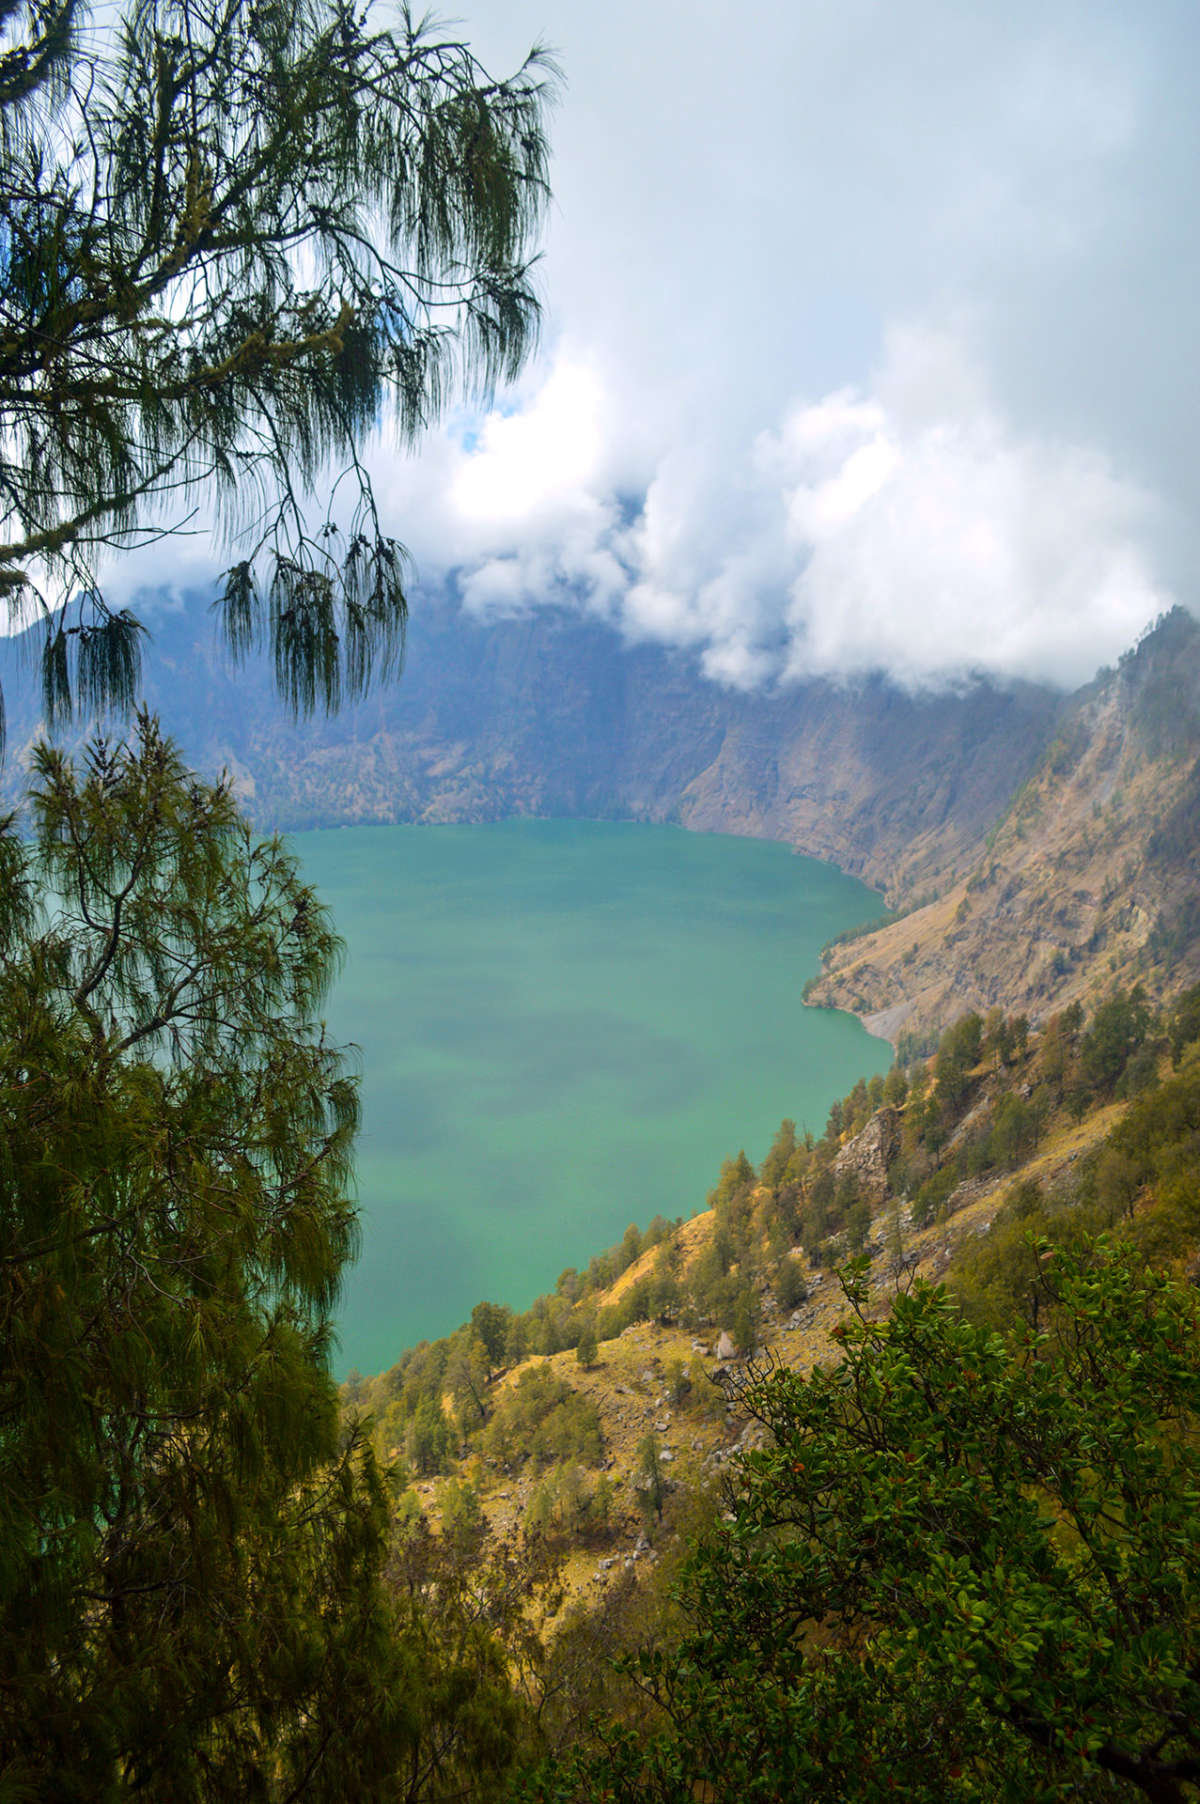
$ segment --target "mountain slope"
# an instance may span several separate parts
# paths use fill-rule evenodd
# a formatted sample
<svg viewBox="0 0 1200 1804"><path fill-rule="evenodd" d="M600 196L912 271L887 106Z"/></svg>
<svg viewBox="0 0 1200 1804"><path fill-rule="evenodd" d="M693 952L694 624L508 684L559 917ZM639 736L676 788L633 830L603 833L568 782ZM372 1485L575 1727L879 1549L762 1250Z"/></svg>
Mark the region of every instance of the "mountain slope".
<svg viewBox="0 0 1200 1804"><path fill-rule="evenodd" d="M828 951L824 976L809 991L810 1002L854 1010L877 1032L924 1040L966 1009L1026 1011L1036 1020L1076 999L1089 1006L1116 985L1142 981L1155 997L1171 997L1200 976L1200 626L1177 609L1111 671L1074 697L1032 777L1021 786L969 870L942 888L935 900L882 930Z"/></svg>
<svg viewBox="0 0 1200 1804"><path fill-rule="evenodd" d="M1177 609L1111 671L1068 700L1032 685L910 696L877 679L845 687L821 681L747 695L708 683L694 658L655 645L628 645L606 624L560 608L484 624L444 597L424 597L414 614L406 672L398 684L332 718L289 723L276 703L263 659L232 675L216 648L205 601L147 610L154 632L146 667L146 696L202 771L230 770L247 809L262 829L405 821L479 821L518 815L630 818L784 840L877 886L907 915L876 934L833 948L809 1000L858 1012L877 1033L920 1043L966 1009L999 1006L1041 1018L1070 999L1092 1000L1116 982L1140 979L1167 996L1195 977L1200 933L1200 626ZM12 717L5 789L15 797L23 758L39 728L29 676L11 642L0 657Z"/></svg>

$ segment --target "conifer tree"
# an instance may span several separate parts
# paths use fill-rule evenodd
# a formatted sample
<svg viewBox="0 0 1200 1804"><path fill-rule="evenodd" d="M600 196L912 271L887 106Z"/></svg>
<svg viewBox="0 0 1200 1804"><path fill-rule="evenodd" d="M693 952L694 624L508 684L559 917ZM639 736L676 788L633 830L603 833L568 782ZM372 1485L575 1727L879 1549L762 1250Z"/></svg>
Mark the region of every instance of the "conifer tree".
<svg viewBox="0 0 1200 1804"><path fill-rule="evenodd" d="M154 724L144 719L130 748L93 747L81 772L51 749L37 752L31 844L8 821L0 832L0 1797L313 1799L383 1796L406 1730L390 1681L398 1656L382 1582L388 1512L379 1476L357 1431L344 1432L328 1367L332 1309L357 1228L347 1190L357 1094L317 1015L339 951L323 910L279 842L254 843L227 790L193 781Z"/></svg>
<svg viewBox="0 0 1200 1804"><path fill-rule="evenodd" d="M133 0L119 19L85 25L77 0L3 0L0 24L0 595L14 612L42 605L42 684L49 717L136 697L141 626L131 612L108 607L99 580L105 551L133 546L204 510L224 533L230 559L220 606L224 633L235 657L266 643L282 695L296 712L334 706L398 667L406 615L403 550L377 508L361 453L371 433L389 414L403 442L417 436L454 394L478 395L518 371L536 336L538 310L530 279L531 247L546 195L544 117L554 70L538 50L510 80L493 80L462 42L401 11L391 29L355 0Z"/></svg>

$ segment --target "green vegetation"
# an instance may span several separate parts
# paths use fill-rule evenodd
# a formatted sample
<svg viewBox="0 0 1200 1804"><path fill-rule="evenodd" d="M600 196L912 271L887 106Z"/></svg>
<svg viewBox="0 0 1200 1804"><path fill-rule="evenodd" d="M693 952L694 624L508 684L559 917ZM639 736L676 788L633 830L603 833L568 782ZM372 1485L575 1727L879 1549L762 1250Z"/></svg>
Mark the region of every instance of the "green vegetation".
<svg viewBox="0 0 1200 1804"><path fill-rule="evenodd" d="M441 1469L473 1448L501 1461L529 1453L537 1428L506 1403L489 1424L486 1387L500 1367L575 1348L581 1370L591 1368L608 1342L639 1321L675 1325L713 1337L727 1332L741 1353L752 1353L762 1333L805 1304L808 1286L798 1248L815 1264L832 1267L885 1236L897 1267L903 1261L905 1222L916 1230L951 1214L975 1182L1017 1172L1039 1150L1051 1119L1074 1120L1115 1097L1127 1098L1157 1084L1157 1064L1200 1015L1189 995L1168 1024L1157 1020L1140 991L1110 996L1086 1025L1080 1009L1067 1009L1032 1040L1027 1019L968 1014L946 1030L931 1060L859 1083L832 1107L820 1139L784 1120L758 1172L743 1151L725 1161L708 1200L714 1227L692 1260L682 1258L677 1224L657 1217L642 1234L632 1223L619 1243L580 1272L571 1268L523 1314L484 1303L452 1338L414 1348L394 1368L353 1393L376 1417L379 1452L400 1448L417 1475ZM872 1121L879 1130L868 1174L844 1152ZM639 1260L643 1268L613 1302L606 1293ZM1008 1216L1001 1210L989 1249L1005 1241ZM414 1456L414 1434L423 1450L430 1433L431 1424L437 1455ZM454 1397L456 1435L443 1414L443 1400ZM1111 1189L1117 1154L1112 1152L1103 1182Z"/></svg>
<svg viewBox="0 0 1200 1804"><path fill-rule="evenodd" d="M384 1488L359 1428L343 1428L326 1360L339 1275L354 1248L355 1215L347 1193L356 1093L316 1016L339 950L321 908L278 843L254 844L225 790L195 782L146 719L129 751L95 747L81 776L55 751L36 753L32 844L7 824L0 836L0 1164L5 1202L0 1240L0 1492L0 1790L6 1796L288 1797L303 1779L306 1798L343 1797L348 1776L369 1797L391 1770L403 1736L390 1705L390 1619L383 1577L388 1532Z"/></svg>
<svg viewBox="0 0 1200 1804"><path fill-rule="evenodd" d="M1160 1018L1138 990L1062 1012L1038 1033L997 1013L953 1023L930 1060L852 1086L817 1137L785 1119L758 1171L742 1151L721 1165L705 1232L656 1218L520 1313L484 1301L453 1336L412 1349L388 1374L346 1386L341 1417L326 1367L330 1311L355 1232L345 1188L356 1095L316 1016L338 949L318 904L278 845L256 846L224 791L194 781L149 721L130 750L94 749L81 777L57 753L39 753L34 843L4 832L0 1018L5 1023L3 1479L7 1509L0 1565L0 1781L15 1796L66 1783L80 1795L324 1797L493 1798L695 1798L716 1771L743 1796L874 1796L903 1754L915 1797L1192 1796L1196 1596L1183 1552L1195 1544L1195 1298L1152 1269L1192 1259L1200 1233L1194 1176L1200 1120L1200 991ZM677 1354L643 1373L623 1469L615 1469L592 1390L621 1359L611 1340L644 1321L731 1339L743 1355L774 1340L809 1303L811 1265L841 1265L859 1249L903 1279L910 1235L969 1201L979 1180L994 1188L989 1232L961 1239L943 1289L903 1286L883 1321L855 1279L839 1363L807 1380L783 1371L726 1394ZM1116 1116L1054 1186L1029 1177L1028 1159L1104 1107ZM592 1599L566 1602L561 1567L643 1535ZM488 1514L500 1487L520 1487L518 1519L503 1532ZM720 1456L710 1468L671 1464L698 1432ZM765 1439L732 1452L748 1407ZM1112 1228L1129 1244L1119 1256L1094 1236ZM575 1349L570 1362L514 1364Z"/></svg>
<svg viewBox="0 0 1200 1804"><path fill-rule="evenodd" d="M1178 1281L1200 1242L1200 990L1163 1017L1136 987L1044 1023L969 1014L833 1104L819 1138L786 1119L758 1171L742 1150L721 1165L704 1234L658 1217L519 1313L495 1302L339 1399L328 1372L332 1313L357 1232L349 1191L358 1094L319 1018L340 947L282 846L255 843L224 786L199 783L145 716L128 747L93 744L81 770L46 748L35 752L30 839L0 823L0 1798L475 1801L878 1799L1190 1799L1200 1790L1200 1325L1194 1288ZM10 6L0 70L0 220L5 274L0 375L6 529L0 588L12 605L43 601L42 687L49 718L133 698L140 623L109 608L95 580L101 553L147 536L151 508L212 498L243 536L219 608L234 659L265 643L291 709L333 708L399 667L405 618L402 549L383 531L358 454L389 396L402 434L415 435L449 397L518 370L537 326L527 256L545 198L546 59L494 83L464 47L409 19L387 32L341 1L143 0L85 55L76 0ZM616 1339L645 1322L705 1337L641 1373L617 1472L596 1399ZM851 1315L807 1377L755 1352L813 1317L814 1267L840 1268ZM1165 666L1141 698L1140 730L1163 755L1183 756L1186 682ZM910 1240L987 1193L991 1215L940 1255L946 1284L911 1281ZM590 1600L566 1601L565 1564L631 1530L640 1535ZM1150 936L1143 973L1190 942L1195 908L1184 883ZM1149 851L1174 880L1200 795L1194 773ZM719 1335L749 1364L720 1392L701 1373ZM349 475L314 528L304 506L332 457ZM1101 1110L1106 1123L1052 1172L1036 1160ZM1061 777L1081 753L1068 734L1043 766ZM1045 800L1031 781L1014 811L1018 834ZM517 1494L504 1531L488 1513L503 1484ZM892 1288L868 1294L870 1262Z"/></svg>
<svg viewBox="0 0 1200 1804"><path fill-rule="evenodd" d="M345 0L133 0L124 17L85 33L79 0L19 0L7 7L0 73L0 207L4 268L0 365L4 519L0 590L13 604L44 601L43 691L50 720L77 700L86 712L137 696L139 621L106 605L96 574L105 549L148 541L201 505L239 534L220 609L233 656L267 642L281 693L295 711L334 706L399 667L405 618L404 551L382 526L359 451L384 414L412 439L453 399L517 373L536 335L538 312L528 273L533 239L546 200L544 118L552 69L536 50L512 80L494 81L459 39L438 36L404 9L394 30Z"/></svg>
<svg viewBox="0 0 1200 1804"><path fill-rule="evenodd" d="M529 1458L539 1468L569 1459L592 1465L600 1458L601 1442L596 1409L544 1367L535 1367L523 1373L516 1386L505 1392L481 1440L482 1449L499 1460Z"/></svg>
<svg viewBox="0 0 1200 1804"><path fill-rule="evenodd" d="M742 1152L725 1161L710 1198L712 1228L686 1257L681 1223L637 1230L522 1316L475 1313L510 1350L538 1337L548 1352L615 1334L639 1319L709 1331L722 1322L743 1352L774 1336L808 1295L807 1263L843 1263L862 1244L899 1293L871 1300L855 1276L837 1361L806 1378L768 1365L734 1388L736 1405L759 1423L766 1444L734 1457L725 1486L669 1478L660 1434L646 1426L611 1479L588 1427L595 1415L560 1367L535 1366L497 1390L486 1427L465 1430L456 1451L508 1482L523 1467L537 1470L525 1527L551 1558L613 1543L630 1508L670 1561L639 1579L637 1609L622 1585L568 1611L541 1645L552 1667L561 1641L580 1657L573 1682L600 1712L596 1725L570 1713L543 1735L526 1724L507 1795L534 1800L747 1798L888 1796L901 1756L907 1796L976 1799L1195 1795L1200 1770L1192 1744L1200 1615L1189 1551L1194 1542L1200 1354L1194 1294L1154 1269L1193 1258L1200 1233L1194 1178L1200 1118L1200 990L1159 1018L1140 992L1115 992L1087 1017L1073 1006L1033 1034L1024 1019L969 1016L951 1026L928 1061L857 1086L833 1106L820 1139L785 1120L758 1172ZM943 1287L906 1280L908 1237L967 1203L985 1181L992 1197L988 1231L960 1236ZM1029 1159L1116 1101L1122 1111L1050 1187L1027 1176ZM659 1364L654 1381L678 1423L727 1399L679 1358ZM376 1386L445 1387L454 1338L415 1351ZM637 1260L615 1303L602 1293ZM526 1697L537 1718L546 1670ZM1128 1243L1119 1251L1097 1236L1112 1228Z"/></svg>
<svg viewBox="0 0 1200 1804"><path fill-rule="evenodd" d="M1076 1256L1038 1247L1046 1330L1019 1325L1005 1337L962 1320L947 1291L923 1285L897 1298L887 1321L872 1320L868 1295L851 1279L839 1363L806 1379L786 1370L751 1376L743 1401L771 1435L768 1447L743 1459L728 1521L703 1546L687 1571L683 1600L689 1628L674 1647L642 1657L636 1668L664 1714L656 1737L610 1729L599 1750L558 1765L524 1795L556 1804L599 1797L689 1804L698 1797L941 1800L1068 1799L1132 1796L1179 1802L1200 1784L1200 1579L1193 1554L1200 1531L1200 1327L1195 1296L1100 1242Z"/></svg>
<svg viewBox="0 0 1200 1804"><path fill-rule="evenodd" d="M318 1017L340 951L323 911L279 843L255 844L226 787L199 783L144 716L130 747L91 746L81 775L56 751L34 752L33 841L0 822L0 1492L0 1797L299 1800L452 1797L515 1757L518 1712L510 1677L521 1610L496 1608L445 1568L481 1536L477 1502L461 1488L448 1502L443 1549L434 1554L392 1498L362 1427L343 1416L328 1370L333 1308L357 1232L348 1186L358 1095ZM544 202L549 64L536 51L511 81L493 81L465 46L401 12L396 30L378 29L367 6L144 0L88 29L79 0L19 0L5 8L0 74L0 408L4 445L0 592L14 612L40 605L42 697L48 720L130 706L139 691L139 620L108 605L96 576L106 553L158 537L203 505L237 538L219 609L234 661L265 644L290 709L333 708L400 668L405 631L404 550L383 528L359 452L385 413L411 439L457 394L477 395L520 368L538 328L528 262ZM426 1397L405 1430L413 1463L437 1469L452 1433L439 1400ZM487 1322L448 1373L458 1409L485 1412Z"/></svg>

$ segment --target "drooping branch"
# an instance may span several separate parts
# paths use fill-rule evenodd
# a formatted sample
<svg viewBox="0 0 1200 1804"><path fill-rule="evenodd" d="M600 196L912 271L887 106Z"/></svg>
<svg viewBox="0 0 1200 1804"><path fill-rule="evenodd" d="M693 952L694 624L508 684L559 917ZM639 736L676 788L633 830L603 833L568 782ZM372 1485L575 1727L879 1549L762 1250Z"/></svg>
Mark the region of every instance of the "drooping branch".
<svg viewBox="0 0 1200 1804"><path fill-rule="evenodd" d="M112 622L98 577L101 556L154 530L150 509L204 507L235 557L230 642L236 659L252 638L269 643L282 691L295 709L328 706L399 667L406 607L398 537L379 523L361 446L389 414L406 440L425 430L453 394L480 396L517 371L537 340L532 248L547 196L545 118L557 72L540 50L508 81L493 80L458 39L439 39L405 10L390 31L338 0L297 7L270 0L136 0L118 31L86 62L72 53L72 8L8 15L40 49L28 65L35 100L50 94L50 56L63 88L56 113L34 107L0 165L0 541L0 595L74 596L80 631ZM121 673L107 686L100 656L78 668L59 643L45 665L47 705L121 701ZM340 466L358 497L313 522L314 494ZM334 528L352 548L340 561L328 555Z"/></svg>

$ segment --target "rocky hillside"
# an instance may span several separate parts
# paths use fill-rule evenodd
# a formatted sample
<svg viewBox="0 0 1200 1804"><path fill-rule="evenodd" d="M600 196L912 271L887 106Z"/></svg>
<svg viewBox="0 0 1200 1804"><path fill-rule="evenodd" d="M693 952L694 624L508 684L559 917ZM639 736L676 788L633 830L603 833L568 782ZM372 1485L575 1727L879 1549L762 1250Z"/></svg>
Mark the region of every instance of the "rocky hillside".
<svg viewBox="0 0 1200 1804"><path fill-rule="evenodd" d="M854 1010L876 1032L921 1043L967 1009L1025 1011L1036 1021L1075 999L1089 1006L1116 985L1140 982L1156 997L1174 996L1200 974L1200 628L1190 616L1176 610L1112 671L1073 698L1032 776L1018 786L1010 805L979 847L970 867L940 889L937 898L880 931L829 949L824 976L809 992L810 1001Z"/></svg>
<svg viewBox="0 0 1200 1804"><path fill-rule="evenodd" d="M214 647L212 622L202 599L186 610L145 609L154 634L146 665L146 695L193 760L208 773L230 768L258 825L285 828L369 821L477 821L524 814L674 821L691 828L781 839L864 878L896 899L929 892L968 868L981 839L1052 738L1062 701L1050 691L1027 685L1001 690L982 683L963 693L912 697L878 681L845 688L822 682L746 696L706 682L693 658L651 645L628 646L604 624L556 609L483 626L443 599L425 597L414 608L406 669L401 683L334 718L291 724L280 714L262 663L232 678ZM22 755L40 728L29 675L10 646L0 663L10 720L9 792Z"/></svg>
<svg viewBox="0 0 1200 1804"><path fill-rule="evenodd" d="M737 1405L745 1361L806 1370L837 1357L836 1329L847 1308L836 1268L859 1253L879 1311L918 1278L947 1282L976 1321L1007 1329L1040 1289L1039 1234L1063 1245L1082 1235L1116 1231L1157 1262L1194 1275L1200 1216L1190 1175L1200 1090L1200 987L1164 1019L1125 995L1090 1017L1070 1008L1039 1035L1018 1020L960 1023L943 1035L936 1058L855 1089L833 1107L822 1139L797 1136L787 1121L757 1172L741 1155L726 1162L707 1208L687 1220L657 1223L563 1278L523 1316L483 1303L451 1338L409 1350L389 1372L347 1384L346 1399L372 1412L378 1449L412 1485L408 1508L448 1534L468 1502L493 1537L542 1536L557 1561L558 1585L548 1617L603 1613L631 1583L648 1589L665 1608L659 1567L720 1503L719 1476L761 1433Z"/></svg>

